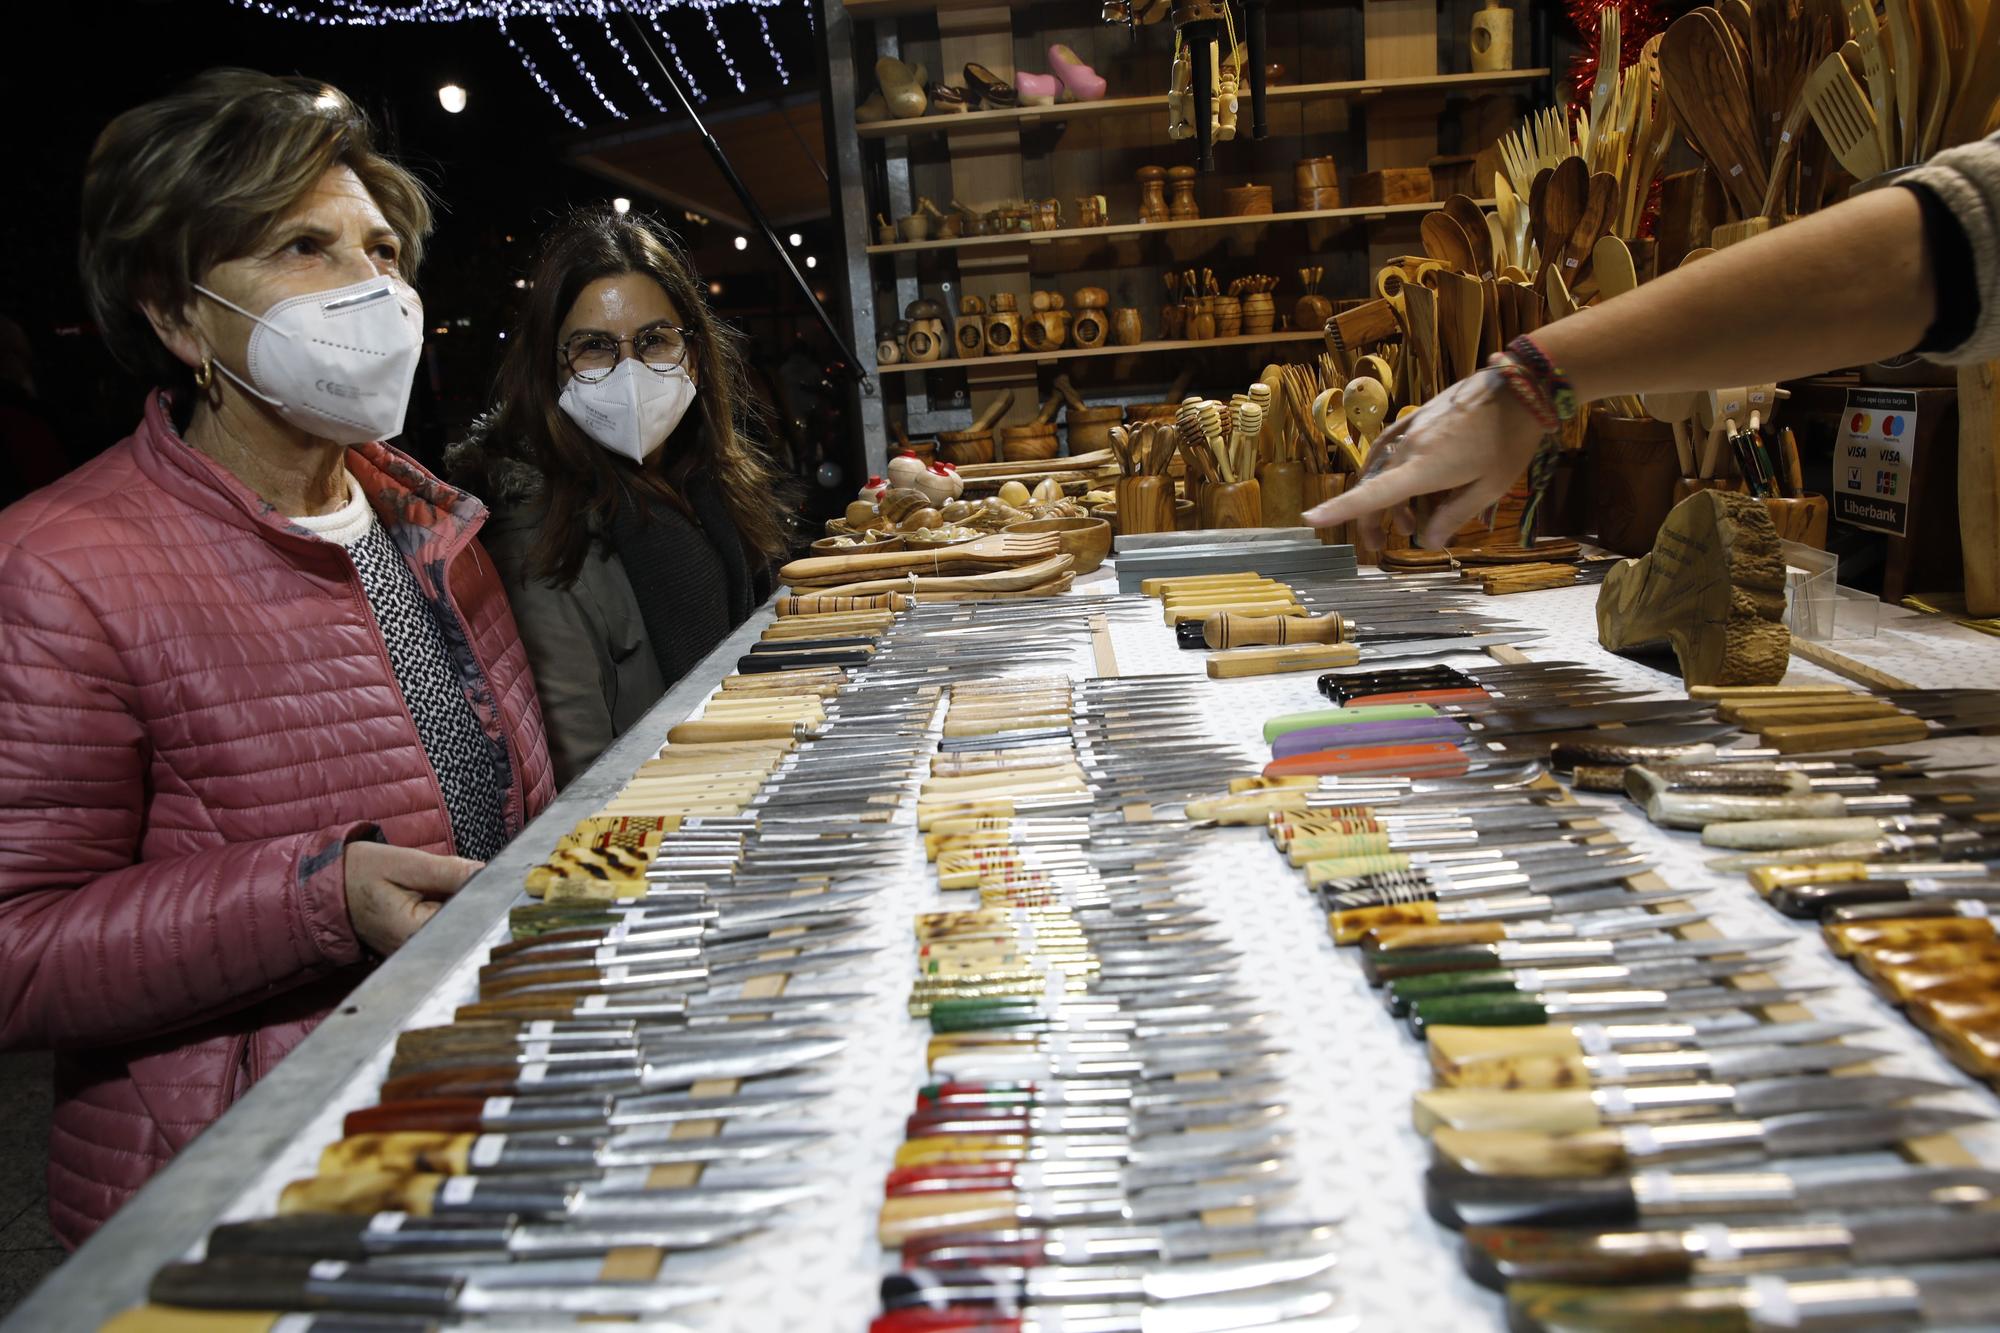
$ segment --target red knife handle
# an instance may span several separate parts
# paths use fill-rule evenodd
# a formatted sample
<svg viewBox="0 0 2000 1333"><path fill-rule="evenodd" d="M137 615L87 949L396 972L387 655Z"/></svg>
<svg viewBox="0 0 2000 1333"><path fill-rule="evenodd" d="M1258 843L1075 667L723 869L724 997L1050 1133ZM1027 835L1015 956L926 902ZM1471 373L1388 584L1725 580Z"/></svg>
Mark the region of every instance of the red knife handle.
<svg viewBox="0 0 2000 1333"><path fill-rule="evenodd" d="M992 1082L962 1081L949 1081L920 1087L917 1098L917 1109L926 1110L948 1104L991 1106L1000 1105L1026 1107L1040 1104L1039 1087L1031 1082L998 1081Z"/></svg>
<svg viewBox="0 0 2000 1333"><path fill-rule="evenodd" d="M906 1138L921 1138L940 1133L1027 1134L1035 1132L1035 1125L1022 1112L1024 1108L1010 1107L989 1108L973 1107L964 1108L947 1107L914 1113L906 1119Z"/></svg>
<svg viewBox="0 0 2000 1333"><path fill-rule="evenodd" d="M871 1322L870 1333L1020 1333L1023 1327L1022 1318L1004 1316L986 1307L947 1307L938 1309L907 1308L888 1311Z"/></svg>
<svg viewBox="0 0 2000 1333"><path fill-rule="evenodd" d="M1008 1231L985 1234L934 1235L914 1237L905 1242L901 1252L903 1268L951 1268L999 1266L1021 1268L1044 1266L1048 1261L1046 1245L1037 1234Z"/></svg>
<svg viewBox="0 0 2000 1333"><path fill-rule="evenodd" d="M1012 1188L1017 1170L1015 1164L1004 1162L971 1162L895 1168L886 1175L884 1191L886 1197L964 1190L995 1190Z"/></svg>
<svg viewBox="0 0 2000 1333"><path fill-rule="evenodd" d="M1465 752L1450 743L1435 742L1425 744L1364 747L1318 751L1271 761L1262 769L1265 777L1383 774L1414 776L1461 776L1468 768Z"/></svg>
<svg viewBox="0 0 2000 1333"><path fill-rule="evenodd" d="M482 1129L485 1099L473 1097L442 1097L410 1100L361 1108L349 1113L343 1121L343 1135L410 1130L453 1132L478 1132Z"/></svg>
<svg viewBox="0 0 2000 1333"><path fill-rule="evenodd" d="M1352 697L1345 701L1344 707L1415 704L1446 705L1478 704L1490 701L1492 697L1485 689L1458 689L1413 690Z"/></svg>

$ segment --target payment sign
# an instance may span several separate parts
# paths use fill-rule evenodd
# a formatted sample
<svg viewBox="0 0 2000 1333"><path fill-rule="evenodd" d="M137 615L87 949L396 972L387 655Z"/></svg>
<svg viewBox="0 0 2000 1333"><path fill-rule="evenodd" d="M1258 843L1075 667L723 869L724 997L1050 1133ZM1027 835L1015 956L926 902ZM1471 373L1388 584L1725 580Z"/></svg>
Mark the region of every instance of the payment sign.
<svg viewBox="0 0 2000 1333"><path fill-rule="evenodd" d="M1843 427L1836 440L1835 476L1841 479L1833 497L1835 517L1852 525L1902 536L1907 534L1912 455L1917 421L1917 399L1914 393L1893 390L1849 389L1843 415Z"/></svg>

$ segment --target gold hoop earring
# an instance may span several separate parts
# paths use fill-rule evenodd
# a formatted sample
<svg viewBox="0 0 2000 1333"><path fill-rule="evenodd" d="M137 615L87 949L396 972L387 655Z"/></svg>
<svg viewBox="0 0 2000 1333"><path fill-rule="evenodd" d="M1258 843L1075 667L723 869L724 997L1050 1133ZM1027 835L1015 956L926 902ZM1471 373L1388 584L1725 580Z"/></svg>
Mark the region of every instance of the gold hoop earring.
<svg viewBox="0 0 2000 1333"><path fill-rule="evenodd" d="M201 364L194 373L193 381L196 388L201 391L206 392L211 386L214 380L214 371L212 358L204 357Z"/></svg>

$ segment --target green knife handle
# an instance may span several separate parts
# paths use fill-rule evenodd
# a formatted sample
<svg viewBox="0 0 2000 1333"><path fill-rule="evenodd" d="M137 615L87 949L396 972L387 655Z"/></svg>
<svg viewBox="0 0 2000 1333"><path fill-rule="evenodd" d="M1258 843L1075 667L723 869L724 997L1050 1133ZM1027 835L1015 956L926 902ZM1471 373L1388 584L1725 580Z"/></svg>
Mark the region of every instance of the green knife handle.
<svg viewBox="0 0 2000 1333"><path fill-rule="evenodd" d="M1389 983L1385 988L1385 1000L1393 1014L1404 1015L1415 1002L1456 995L1481 995L1515 991L1516 981L1513 972L1503 969L1488 969L1447 972L1404 977Z"/></svg>
<svg viewBox="0 0 2000 1333"><path fill-rule="evenodd" d="M1741 1288L1643 1287L1627 1289L1524 1283L1509 1288L1509 1327L1522 1333L1671 1333L1749 1333L1755 1325L1745 1308L1746 1298Z"/></svg>
<svg viewBox="0 0 2000 1333"><path fill-rule="evenodd" d="M1425 1177L1426 1205L1433 1219L1455 1230L1473 1226L1558 1226L1602 1229L1634 1227L1641 1220L1630 1178L1621 1176L1569 1179L1529 1179L1483 1176L1442 1164L1430 1166Z"/></svg>
<svg viewBox="0 0 2000 1333"><path fill-rule="evenodd" d="M1263 738L1267 744L1292 731L1351 723L1410 720L1437 717L1438 709L1426 704L1368 706L1349 709L1340 708L1316 710L1273 718L1264 723Z"/></svg>
<svg viewBox="0 0 2000 1333"><path fill-rule="evenodd" d="M1467 1272L1483 1285L1499 1291L1516 1282L1623 1285L1686 1282L1696 1267L1677 1230L1605 1232L1521 1227L1468 1227L1463 1234L1463 1261Z"/></svg>
<svg viewBox="0 0 2000 1333"><path fill-rule="evenodd" d="M1496 958L1492 948L1432 948L1397 950L1372 949L1364 947L1361 953L1361 964L1365 975L1371 984L1377 985L1407 977L1445 973L1458 973L1491 968Z"/></svg>
<svg viewBox="0 0 2000 1333"><path fill-rule="evenodd" d="M1040 998L1009 997L1004 999L940 1000L931 1006L930 1021L934 1034L998 1030L1045 1024L1044 1003Z"/></svg>
<svg viewBox="0 0 2000 1333"><path fill-rule="evenodd" d="M1443 995L1419 1001L1412 1005L1411 1020L1420 1030L1432 1024L1444 1024L1474 1026L1523 1026L1543 1024L1549 1021L1549 1015L1541 1003L1533 997L1510 994L1474 994L1470 995Z"/></svg>

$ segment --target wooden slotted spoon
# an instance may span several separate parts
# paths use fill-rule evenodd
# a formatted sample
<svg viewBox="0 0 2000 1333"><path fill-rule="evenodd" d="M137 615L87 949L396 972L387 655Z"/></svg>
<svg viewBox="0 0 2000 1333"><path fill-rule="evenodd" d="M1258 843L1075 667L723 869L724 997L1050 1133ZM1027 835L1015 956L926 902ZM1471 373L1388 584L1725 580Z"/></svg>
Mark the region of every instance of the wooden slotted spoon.
<svg viewBox="0 0 2000 1333"><path fill-rule="evenodd" d="M1827 55L1808 77L1805 92L1806 106L1817 128L1843 169L1857 180L1869 179L1886 169L1877 137L1874 112L1867 96L1861 89L1840 52Z"/></svg>

